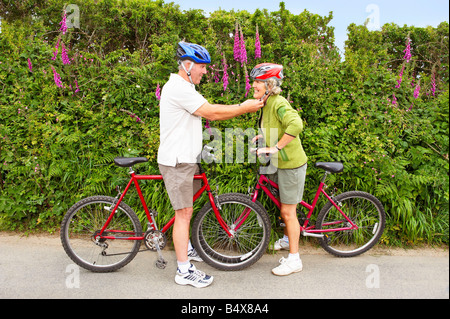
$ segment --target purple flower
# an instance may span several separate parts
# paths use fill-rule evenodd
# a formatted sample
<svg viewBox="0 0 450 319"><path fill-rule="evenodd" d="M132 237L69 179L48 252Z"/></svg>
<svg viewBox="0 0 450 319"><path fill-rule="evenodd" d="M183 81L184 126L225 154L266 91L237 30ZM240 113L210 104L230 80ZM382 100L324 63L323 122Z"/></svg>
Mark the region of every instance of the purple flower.
<svg viewBox="0 0 450 319"><path fill-rule="evenodd" d="M397 81L398 84L394 87L399 88L400 88L402 81L403 72L404 72L405 65L403 65L399 75L399 79Z"/></svg>
<svg viewBox="0 0 450 319"><path fill-rule="evenodd" d="M245 76L246 80L246 84L245 88L246 90L245 97L247 97L250 90L252 86L250 84L249 76L247 70L246 71Z"/></svg>
<svg viewBox="0 0 450 319"><path fill-rule="evenodd" d="M76 79L75 82L76 88L75 93L79 92L79 87Z"/></svg>
<svg viewBox="0 0 450 319"><path fill-rule="evenodd" d="M420 92L420 87L421 89L420 84L420 80L419 82L416 86L415 91L414 89L414 93L413 95L416 100L419 96Z"/></svg>
<svg viewBox="0 0 450 319"><path fill-rule="evenodd" d="M431 86L432 95L435 96L436 87L435 72L433 72L431 83L432 87Z"/></svg>
<svg viewBox="0 0 450 319"><path fill-rule="evenodd" d="M60 75L57 73L53 66L52 67L52 68L54 76L54 80L56 85L61 88L63 87L63 84L62 84Z"/></svg>
<svg viewBox="0 0 450 319"><path fill-rule="evenodd" d="M32 70L32 64L30 58L28 58L28 65L30 72L34 72Z"/></svg>
<svg viewBox="0 0 450 319"><path fill-rule="evenodd" d="M57 43L55 47L55 51L53 52L54 56L53 56L52 60L56 60L56 58L58 54L58 50L60 42L60 38L59 38Z"/></svg>
<svg viewBox="0 0 450 319"><path fill-rule="evenodd" d="M157 99L157 100L161 100L161 89L159 84L158 82L155 94Z"/></svg>
<svg viewBox="0 0 450 319"><path fill-rule="evenodd" d="M67 18L66 12L64 9L62 20L59 24L61 25L61 27L59 31L62 31L63 35L67 32L66 18Z"/></svg>
<svg viewBox="0 0 450 319"><path fill-rule="evenodd" d="M238 24L236 21L236 26L234 42L234 57L235 61L240 62L241 56L240 49L241 51L241 46L239 34L239 29Z"/></svg>
<svg viewBox="0 0 450 319"><path fill-rule="evenodd" d="M70 59L68 57L66 48L63 42L62 45L62 50L61 57L64 65L69 64L70 64Z"/></svg>
<svg viewBox="0 0 450 319"><path fill-rule="evenodd" d="M258 25L256 31L255 49L255 59L261 58L261 49L260 38L259 34Z"/></svg>
<svg viewBox="0 0 450 319"><path fill-rule="evenodd" d="M396 105L397 103L397 99L394 93L393 95L392 104Z"/></svg>
<svg viewBox="0 0 450 319"><path fill-rule="evenodd" d="M212 131L210 125L209 120L206 120L205 127L206 128L207 128L210 135L212 135Z"/></svg>
<svg viewBox="0 0 450 319"><path fill-rule="evenodd" d="M215 83L219 83L220 79L219 74L219 72L216 72L214 78Z"/></svg>
<svg viewBox="0 0 450 319"><path fill-rule="evenodd" d="M142 120L135 114L130 112L130 111L122 110L127 113L128 113L130 117L136 120L136 122L141 122Z"/></svg>
<svg viewBox="0 0 450 319"><path fill-rule="evenodd" d="M247 63L247 54L245 45L245 41L243 35L242 29L240 30L241 44L241 52L240 50L241 57L240 61L242 66Z"/></svg>
<svg viewBox="0 0 450 319"><path fill-rule="evenodd" d="M228 75L227 68L228 70L226 60L223 60L224 70L224 74L222 79L223 83L224 91L228 90L227 89L228 83L229 85Z"/></svg>
<svg viewBox="0 0 450 319"><path fill-rule="evenodd" d="M406 60L406 62L409 62L412 56L411 53L411 42L409 38L407 41L407 44L406 49L402 52L405 52L405 56L402 58Z"/></svg>

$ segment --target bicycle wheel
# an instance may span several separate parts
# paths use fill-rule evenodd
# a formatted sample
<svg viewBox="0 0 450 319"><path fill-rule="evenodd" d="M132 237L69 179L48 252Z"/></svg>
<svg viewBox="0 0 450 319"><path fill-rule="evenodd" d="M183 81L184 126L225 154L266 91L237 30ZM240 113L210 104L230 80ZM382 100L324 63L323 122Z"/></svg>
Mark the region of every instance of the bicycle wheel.
<svg viewBox="0 0 450 319"><path fill-rule="evenodd" d="M231 193L219 195L220 211L221 216L234 236L230 238L219 223L209 202L199 212L194 220L192 230L192 241L198 253L206 263L220 270L232 271L239 270L246 268L258 261L265 252L269 243L271 226L267 212L259 206L251 201L249 197L242 194Z"/></svg>
<svg viewBox="0 0 450 319"><path fill-rule="evenodd" d="M329 232L323 233L324 237L319 239L321 246L328 252L339 257L351 257L359 255L371 249L379 240L384 230L386 217L384 209L380 201L372 195L364 192L355 191L351 191L339 195L334 198L335 202L349 219L358 226L358 229ZM351 225L329 201L322 209L317 218L316 229L332 229L346 227Z"/></svg>
<svg viewBox="0 0 450 319"><path fill-rule="evenodd" d="M136 255L141 245L141 241L131 240L109 239L104 239L96 240L96 236L106 222L117 202L115 198L103 196L95 196L81 200L69 209L62 222L60 235L62 244L68 256L78 265L88 270L95 272L109 272L117 270L123 267L131 261ZM124 203L121 203L118 208L107 229L103 234L105 236L114 236L118 238L122 237L142 236L142 228L138 218L131 208Z"/></svg>

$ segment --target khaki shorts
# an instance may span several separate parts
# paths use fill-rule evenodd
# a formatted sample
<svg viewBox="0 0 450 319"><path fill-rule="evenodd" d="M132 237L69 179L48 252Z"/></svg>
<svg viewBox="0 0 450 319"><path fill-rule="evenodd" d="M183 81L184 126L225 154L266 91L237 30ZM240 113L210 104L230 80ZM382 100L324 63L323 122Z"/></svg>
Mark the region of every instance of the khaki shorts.
<svg viewBox="0 0 450 319"><path fill-rule="evenodd" d="M303 197L305 180L306 176L307 164L295 169L277 169L277 172L268 176L270 180L271 180L278 184L279 188L280 199L281 203L286 204L297 204L301 202Z"/></svg>
<svg viewBox="0 0 450 319"><path fill-rule="evenodd" d="M193 196L201 187L201 181L199 180L194 181L194 175L199 173L199 169L198 164L181 163L174 167L159 165L160 172L163 177L166 189L171 203L175 211L181 209L193 207Z"/></svg>

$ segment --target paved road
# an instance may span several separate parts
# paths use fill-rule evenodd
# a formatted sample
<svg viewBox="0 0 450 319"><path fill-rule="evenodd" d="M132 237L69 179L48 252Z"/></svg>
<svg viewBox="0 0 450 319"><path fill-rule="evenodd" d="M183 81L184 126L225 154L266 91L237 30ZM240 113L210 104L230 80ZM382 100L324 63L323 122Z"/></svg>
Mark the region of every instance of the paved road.
<svg viewBox="0 0 450 319"><path fill-rule="evenodd" d="M215 281L210 287L203 289L179 286L174 283L176 265L174 252L169 250L163 252L169 264L165 270L159 270L154 265L158 254L151 252L140 253L129 265L114 273L102 274L93 273L77 268L66 255L57 236L23 237L15 235L0 233L0 299L11 298L67 298L71 299L86 298L152 298L185 299L187 295L193 300L210 299L230 299L242 302L246 299L360 298L364 299L381 298L390 298L449 299L449 259L448 250L423 250L398 253L378 252L348 259L332 257L320 249L309 249L301 255L305 269L300 273L286 277L277 277L272 275L270 270L282 255L267 254L251 268L237 272L222 272L202 263L197 267L215 276Z"/></svg>

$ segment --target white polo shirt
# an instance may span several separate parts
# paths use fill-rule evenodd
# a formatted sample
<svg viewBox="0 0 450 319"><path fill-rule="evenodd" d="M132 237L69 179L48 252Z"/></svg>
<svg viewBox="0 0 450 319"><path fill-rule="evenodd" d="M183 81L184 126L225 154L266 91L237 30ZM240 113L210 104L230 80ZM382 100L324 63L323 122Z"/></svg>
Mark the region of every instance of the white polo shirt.
<svg viewBox="0 0 450 319"><path fill-rule="evenodd" d="M175 167L177 163L196 163L198 155L201 153L203 140L202 133L202 118L192 114L208 101L199 93L195 90L195 86L177 74L171 74L169 80L164 86L161 93L160 108L160 145L158 153L158 163L167 166Z"/></svg>

